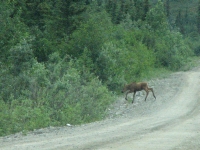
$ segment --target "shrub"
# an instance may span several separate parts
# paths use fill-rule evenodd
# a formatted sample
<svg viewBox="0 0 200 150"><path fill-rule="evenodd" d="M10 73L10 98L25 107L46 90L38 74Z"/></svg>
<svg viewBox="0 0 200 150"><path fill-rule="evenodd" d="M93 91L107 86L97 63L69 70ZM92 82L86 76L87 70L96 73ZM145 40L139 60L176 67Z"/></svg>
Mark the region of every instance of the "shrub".
<svg viewBox="0 0 200 150"><path fill-rule="evenodd" d="M183 64L187 62L187 58L193 54L192 50L190 48L186 43L180 33L176 32L166 32L168 33L164 36L156 40L155 50L157 59L157 64L161 64L163 66L168 68L172 70L178 70Z"/></svg>
<svg viewBox="0 0 200 150"><path fill-rule="evenodd" d="M111 42L110 43L106 43L102 48L101 52L98 59L97 58L98 65L97 63L98 69L98 74L105 84L108 85L109 89L114 90L120 90L122 85L127 81L129 82L136 81L142 77L148 70L148 69L153 67L154 65L154 57L152 52L148 50L146 46L134 39L134 33L126 33L125 37L127 37L119 44L115 44Z"/></svg>
<svg viewBox="0 0 200 150"><path fill-rule="evenodd" d="M0 124L1 126L0 135L4 135L21 131L25 132L31 130L49 126L52 125L65 125L66 123L75 124L80 124L102 119L105 116L107 107L113 102L114 96L101 82L97 77L90 73L90 69L85 70L81 64L83 57L79 59L75 60L67 56L63 59L61 59L58 53L53 53L50 57L46 65L38 62L33 59L31 65L18 72L18 75L12 75L13 79L9 80L10 75L9 72L3 71L3 73L8 73L6 80L8 80L1 85L4 90L7 94L2 95L6 101L1 100L0 103L2 108L0 111ZM11 87L8 85L14 83Z"/></svg>
<svg viewBox="0 0 200 150"><path fill-rule="evenodd" d="M8 105L1 99L0 100L0 136L2 136L12 133L11 124L12 126L11 117L11 113L10 113Z"/></svg>
<svg viewBox="0 0 200 150"><path fill-rule="evenodd" d="M68 54L78 58L83 53L85 48L87 48L91 55L91 59L92 59L94 63L96 59L97 58L103 44L107 41L111 40L112 38L112 32L114 29L114 27L110 19L105 11L97 13L95 12L89 12L91 13L87 15L88 19L72 34L68 49Z"/></svg>
<svg viewBox="0 0 200 150"><path fill-rule="evenodd" d="M33 101L29 99L25 99L20 102L17 100L12 101L12 109L11 107L12 113L11 117L12 121L12 132L26 131L40 128L49 126L51 123L50 117L48 112L46 107L45 109L44 106L37 107L33 107Z"/></svg>
<svg viewBox="0 0 200 150"><path fill-rule="evenodd" d="M80 59L78 60L70 60L69 62L65 59L55 65L53 70L49 74L49 78L54 80L51 80L50 84L48 87L48 93L46 99L48 99L49 107L53 108L54 113L53 118L58 120L62 124L68 122L74 124L76 124L98 120L105 115L105 110L110 103L111 103L113 99L113 95L110 93L106 87L102 85L98 78L96 78L88 72L83 72L83 70L77 67L81 67L80 63ZM47 64L52 66L50 62ZM88 74L89 78L85 75ZM57 79L55 81L54 76Z"/></svg>

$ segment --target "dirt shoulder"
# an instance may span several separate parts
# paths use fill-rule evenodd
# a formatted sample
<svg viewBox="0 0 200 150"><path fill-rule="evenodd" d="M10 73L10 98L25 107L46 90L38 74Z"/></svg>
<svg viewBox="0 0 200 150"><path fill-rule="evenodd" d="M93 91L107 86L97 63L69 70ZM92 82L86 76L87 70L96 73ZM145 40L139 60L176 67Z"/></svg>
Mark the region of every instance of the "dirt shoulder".
<svg viewBox="0 0 200 150"><path fill-rule="evenodd" d="M149 86L154 88L154 90L157 98L156 101L150 92L146 102L144 100L145 95L141 92L136 95L135 103L132 104L124 100L124 95L118 99L114 105L109 110L109 115L107 119L89 124L78 126L70 126L56 128L52 127L44 129L37 130L29 133L25 136L18 134L0 138L0 149L3 150L30 150L34 149L41 150L48 150L52 149L59 150L75 150L79 149L92 150L124 150L124 149L128 150L137 149L137 150L168 149L176 150L197 149L200 147L200 104L200 68L196 68L190 71L174 73L167 78L149 81ZM131 93L129 99L132 99Z"/></svg>

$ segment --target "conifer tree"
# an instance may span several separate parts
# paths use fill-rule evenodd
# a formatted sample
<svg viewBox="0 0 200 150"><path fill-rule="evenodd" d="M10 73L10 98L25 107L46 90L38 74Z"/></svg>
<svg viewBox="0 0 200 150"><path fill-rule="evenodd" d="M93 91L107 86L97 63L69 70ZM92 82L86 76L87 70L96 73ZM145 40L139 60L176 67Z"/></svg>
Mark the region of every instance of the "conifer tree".
<svg viewBox="0 0 200 150"><path fill-rule="evenodd" d="M142 19L143 20L145 20L147 14L149 10L150 4L149 5L149 0L145 0L144 3L144 13Z"/></svg>
<svg viewBox="0 0 200 150"><path fill-rule="evenodd" d="M134 2L136 10L135 20L143 19L144 17L144 12L143 5L144 5L143 1L139 0L136 0L134 1L135 3Z"/></svg>
<svg viewBox="0 0 200 150"><path fill-rule="evenodd" d="M198 2L198 7L197 14L198 12L197 17L197 28L199 35L200 33L200 0Z"/></svg>
<svg viewBox="0 0 200 150"><path fill-rule="evenodd" d="M169 0L166 0L165 5L166 15L168 18L169 20L170 14L170 4Z"/></svg>
<svg viewBox="0 0 200 150"><path fill-rule="evenodd" d="M160 0L159 0L157 4L151 9L149 11L147 14L146 20L149 25L152 29L152 30L160 32L165 30L167 27L168 26L166 17L165 13L164 6L163 2Z"/></svg>
<svg viewBox="0 0 200 150"><path fill-rule="evenodd" d="M188 13L188 8L186 8L185 12L184 21L185 25L188 25L189 21L189 20L188 16L189 18Z"/></svg>
<svg viewBox="0 0 200 150"><path fill-rule="evenodd" d="M184 34L183 20L181 13L181 10L179 10L178 14L177 14L175 22L177 27L179 28L181 33Z"/></svg>

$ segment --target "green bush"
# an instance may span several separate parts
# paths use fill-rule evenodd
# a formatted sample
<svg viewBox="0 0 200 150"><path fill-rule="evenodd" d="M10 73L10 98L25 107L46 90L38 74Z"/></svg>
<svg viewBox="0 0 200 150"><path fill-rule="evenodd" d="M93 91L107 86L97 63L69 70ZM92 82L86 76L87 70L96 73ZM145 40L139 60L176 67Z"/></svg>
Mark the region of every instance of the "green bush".
<svg viewBox="0 0 200 150"><path fill-rule="evenodd" d="M108 90L105 86L103 86L99 79L95 77L88 72L78 71L83 69L76 67L83 67L79 63L81 62L80 59L76 61L71 59L68 63L64 60L56 64L53 71L49 75L49 79L53 79L48 87L48 91L46 99L48 99L49 107L53 108L54 113L53 115L54 119L59 118L58 120L62 124L68 122L74 124L76 124L98 120L105 115L105 111L107 107L113 101L113 96ZM52 66L50 62L47 64ZM53 57L49 60L52 61ZM55 54L54 57L58 57ZM55 81L54 77L57 78ZM88 74L88 76L85 75Z"/></svg>
<svg viewBox="0 0 200 150"><path fill-rule="evenodd" d="M27 100L23 100L20 102L17 100L12 101L12 105L11 109L12 113L11 117L12 121L12 132L26 131L40 128L49 126L51 123L50 117L48 113L47 108L44 108L44 106L37 107L33 107L33 105L34 105L32 100L26 99Z"/></svg>
<svg viewBox="0 0 200 150"><path fill-rule="evenodd" d="M122 42L116 44L112 42L104 44L102 48L101 52L97 60L98 65L98 75L109 88L110 90L119 91L124 83L127 81L130 82L139 80L145 73L147 73L150 68L154 67L155 58L153 55L152 51L148 50L147 47L136 39L135 40L134 32L128 32L124 34L125 39L121 41Z"/></svg>
<svg viewBox="0 0 200 150"><path fill-rule="evenodd" d="M3 135L11 134L12 132L11 125L12 127L11 114L9 108L9 107L1 98L0 100L0 136L5 136Z"/></svg>
<svg viewBox="0 0 200 150"><path fill-rule="evenodd" d="M29 73L32 67L32 66L36 61L34 58L32 51L31 46L29 39L23 39L22 41L15 46L12 47L9 51L8 63L1 66L1 73L0 73L2 77L0 79L1 83L0 84L1 91L1 95L4 101L7 102L12 100L10 99L13 95L14 99L21 97L22 91L28 88L29 84Z"/></svg>
<svg viewBox="0 0 200 150"><path fill-rule="evenodd" d="M68 54L73 56L74 57L80 57L82 53L83 53L85 48L87 48L91 55L91 59L92 59L94 63L95 61L98 56L102 46L103 46L104 43L112 39L112 31L115 29L111 21L106 12L98 12L100 13L93 12L89 12L91 13L87 15L88 19L72 34L71 39L68 45Z"/></svg>
<svg viewBox="0 0 200 150"><path fill-rule="evenodd" d="M177 70L187 62L187 58L192 55L193 55L193 53L191 49L187 44L183 38L180 33L176 32L172 33L170 32L166 32L168 33L164 36L156 40L155 48L155 52L157 59L157 63L156 61L157 66L159 64L172 70Z"/></svg>
<svg viewBox="0 0 200 150"><path fill-rule="evenodd" d="M0 112L0 127L1 125L0 135L4 135L21 131L25 132L31 130L46 127L52 125L66 125L66 123L75 124L80 124L102 119L106 114L106 109L114 101L114 96L101 82L97 77L90 73L90 69L86 70L83 68L82 63L85 58L81 57L80 59L74 60L67 56L63 59L61 59L58 53L54 53L49 58L49 60L46 64L38 63L35 59L31 59L31 65L23 69L16 72L19 75L11 75L9 71L3 71L2 74L9 74L5 77L8 82L1 83L2 93L8 93L2 95L1 106L2 108ZM10 76L14 79L9 80ZM8 85L12 83L12 87ZM23 66L23 60L21 64ZM26 64L29 64L28 60Z"/></svg>

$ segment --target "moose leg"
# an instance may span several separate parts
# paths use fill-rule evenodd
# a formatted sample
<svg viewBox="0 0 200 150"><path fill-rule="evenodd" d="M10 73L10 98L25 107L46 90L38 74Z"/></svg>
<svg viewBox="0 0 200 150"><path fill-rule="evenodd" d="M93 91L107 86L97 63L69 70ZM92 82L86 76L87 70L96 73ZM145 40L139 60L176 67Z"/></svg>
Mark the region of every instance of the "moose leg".
<svg viewBox="0 0 200 150"><path fill-rule="evenodd" d="M149 92L146 88L145 90L146 92L145 102L147 97L148 96Z"/></svg>
<svg viewBox="0 0 200 150"><path fill-rule="evenodd" d="M132 92L129 91L126 93L125 100L128 100L127 97L128 94Z"/></svg>
<svg viewBox="0 0 200 150"><path fill-rule="evenodd" d="M134 103L135 96L136 92L135 91L133 95L133 99L132 103Z"/></svg>
<svg viewBox="0 0 200 150"><path fill-rule="evenodd" d="M153 94L153 95L156 100L156 97L154 93L153 88L148 88Z"/></svg>

